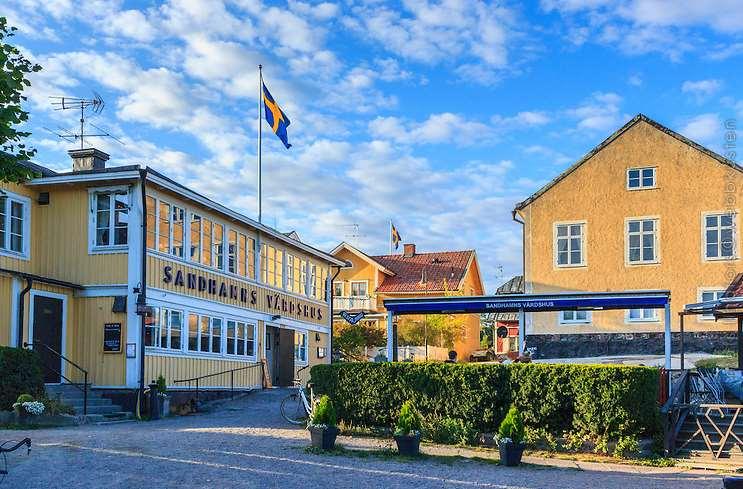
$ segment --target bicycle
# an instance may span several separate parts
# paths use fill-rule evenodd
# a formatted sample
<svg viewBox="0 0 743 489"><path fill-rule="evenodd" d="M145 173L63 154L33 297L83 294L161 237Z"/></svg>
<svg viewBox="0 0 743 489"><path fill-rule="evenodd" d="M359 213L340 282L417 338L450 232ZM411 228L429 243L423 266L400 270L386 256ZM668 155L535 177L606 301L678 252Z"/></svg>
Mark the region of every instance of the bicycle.
<svg viewBox="0 0 743 489"><path fill-rule="evenodd" d="M2 458L3 465L0 469L0 485L4 481L9 472L8 467L7 454L16 450L25 444L27 448L27 455L29 455L31 450L31 438L25 438L17 443L15 440L11 440L1 443L0 444L0 454ZM9 448L5 448L13 443L16 443L15 445Z"/></svg>
<svg viewBox="0 0 743 489"><path fill-rule="evenodd" d="M306 424L309 417L313 411L315 403L314 394L312 390L312 385L308 383L307 387L310 393L309 400L306 394L301 382L300 378L295 378L292 387L295 391L286 396L282 401L280 408L282 417L288 422L295 425L299 425ZM297 374L308 367L307 366L298 370Z"/></svg>

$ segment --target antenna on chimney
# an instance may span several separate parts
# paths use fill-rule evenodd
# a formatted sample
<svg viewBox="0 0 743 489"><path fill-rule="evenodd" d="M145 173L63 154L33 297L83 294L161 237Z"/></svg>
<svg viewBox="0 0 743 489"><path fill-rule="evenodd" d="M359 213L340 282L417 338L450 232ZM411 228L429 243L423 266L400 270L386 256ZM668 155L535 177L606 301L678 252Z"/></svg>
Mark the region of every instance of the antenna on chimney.
<svg viewBox="0 0 743 489"><path fill-rule="evenodd" d="M65 129L61 128L59 133L48 130L62 139L73 142L79 139L80 143L80 149L84 149L85 138L98 137L108 137L123 145L122 141L112 135L107 131L91 123L90 125L100 132L98 133L85 133L85 116L86 110L91 111L95 114L100 114L105 106L105 102L97 92L93 91L93 98L88 99L75 97L63 96L53 96L49 97L54 110L80 110L80 126L79 133L71 132Z"/></svg>

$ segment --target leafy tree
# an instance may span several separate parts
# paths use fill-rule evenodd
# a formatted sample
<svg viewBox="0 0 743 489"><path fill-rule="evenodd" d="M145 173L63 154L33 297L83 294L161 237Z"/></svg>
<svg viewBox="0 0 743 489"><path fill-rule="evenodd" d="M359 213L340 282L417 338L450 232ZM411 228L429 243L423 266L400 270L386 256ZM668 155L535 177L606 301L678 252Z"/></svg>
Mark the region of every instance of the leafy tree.
<svg viewBox="0 0 743 489"><path fill-rule="evenodd" d="M384 346L386 343L386 332L373 321L361 321L353 326L345 322L338 324L334 327L334 338L333 342L334 346L346 359L359 361L364 359L364 347L369 347Z"/></svg>
<svg viewBox="0 0 743 489"><path fill-rule="evenodd" d="M40 71L42 67L31 62L25 58L18 48L5 41L13 36L17 28L8 26L6 17L0 17L0 170L0 181L17 183L34 176L34 172L19 163L28 161L36 154L36 150L25 145L24 140L31 132L20 131L13 127L25 122L28 118L28 113L21 108L21 103L26 100L26 96L22 95L24 89L30 86L30 81L25 77L30 73Z"/></svg>
<svg viewBox="0 0 743 489"><path fill-rule="evenodd" d="M455 341L463 336L465 328L464 320L463 316L455 315L445 315L438 314L434 315L428 315L421 317L414 316L401 318L398 322L398 340L400 345L422 346L426 344L427 339L427 345L447 348L449 349L453 348Z"/></svg>

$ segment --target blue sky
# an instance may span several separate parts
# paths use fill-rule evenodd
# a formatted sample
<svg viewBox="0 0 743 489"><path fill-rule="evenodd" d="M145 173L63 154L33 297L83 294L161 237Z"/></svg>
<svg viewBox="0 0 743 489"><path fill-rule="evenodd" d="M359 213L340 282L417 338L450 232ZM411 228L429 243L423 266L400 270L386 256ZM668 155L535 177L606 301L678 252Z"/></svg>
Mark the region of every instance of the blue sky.
<svg viewBox="0 0 743 489"><path fill-rule="evenodd" d="M737 0L710 2L654 0L547 0L526 3L465 0L383 2L378 0L300 1L227 0L150 2L46 0L9 0L0 12L21 30L14 41L45 70L33 76L28 105L33 144L38 148L37 162L62 171L71 166L65 151L71 146L43 128L75 127L76 114L51 110L49 95L90 96L94 89L107 101L105 111L90 120L125 141L124 146L101 139L96 146L110 153L113 166L142 162L249 216L256 217L257 65L263 63L266 84L291 120L289 151L269 132L264 131L264 222L284 230L296 229L304 241L328 250L344 239L373 254L388 252L388 220L393 219L405 242L415 242L421 251L476 248L489 292L521 269L521 228L510 220L514 203L527 197L640 111L714 150L721 151L723 119L743 117L743 95L737 78L743 73L743 12Z"/></svg>

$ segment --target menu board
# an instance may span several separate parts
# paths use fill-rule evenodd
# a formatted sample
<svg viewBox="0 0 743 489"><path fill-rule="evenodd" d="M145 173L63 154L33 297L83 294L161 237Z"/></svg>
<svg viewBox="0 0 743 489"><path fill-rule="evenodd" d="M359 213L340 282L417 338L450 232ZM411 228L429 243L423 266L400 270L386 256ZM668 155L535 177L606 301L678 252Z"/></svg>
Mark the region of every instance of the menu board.
<svg viewBox="0 0 743 489"><path fill-rule="evenodd" d="M104 353L121 353L122 327L121 323L105 323L104 326L103 349Z"/></svg>

